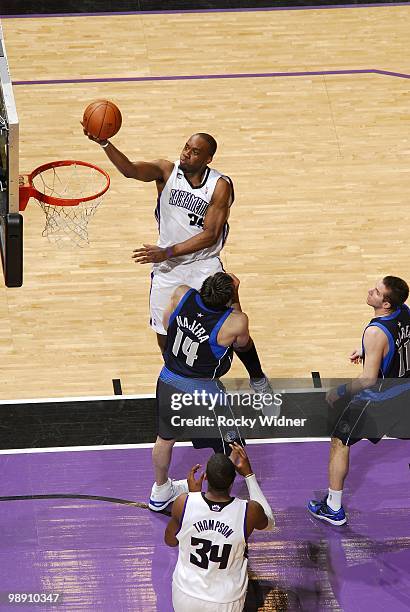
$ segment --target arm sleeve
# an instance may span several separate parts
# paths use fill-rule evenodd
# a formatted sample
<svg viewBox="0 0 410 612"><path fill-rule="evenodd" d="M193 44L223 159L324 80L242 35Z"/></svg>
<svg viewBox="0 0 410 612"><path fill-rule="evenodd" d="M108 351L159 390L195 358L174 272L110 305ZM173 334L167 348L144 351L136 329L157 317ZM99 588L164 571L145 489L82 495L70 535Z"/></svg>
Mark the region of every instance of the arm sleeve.
<svg viewBox="0 0 410 612"><path fill-rule="evenodd" d="M245 478L245 481L247 485L250 499L259 503L262 507L268 519L268 524L265 530L273 530L275 523L272 510L267 500L260 487L256 478L255 474L253 474Z"/></svg>

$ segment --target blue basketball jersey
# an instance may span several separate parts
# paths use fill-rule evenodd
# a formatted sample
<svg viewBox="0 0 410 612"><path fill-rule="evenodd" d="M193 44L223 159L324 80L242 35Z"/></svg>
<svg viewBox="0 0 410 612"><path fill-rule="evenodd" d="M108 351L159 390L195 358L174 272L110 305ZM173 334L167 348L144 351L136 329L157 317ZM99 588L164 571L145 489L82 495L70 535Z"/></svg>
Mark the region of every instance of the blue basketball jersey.
<svg viewBox="0 0 410 612"><path fill-rule="evenodd" d="M206 307L202 300L198 291L190 289L182 298L171 315L168 326L166 347L164 355L165 367L175 373L183 377L211 379L217 378L225 374L230 369L232 361L232 346L227 347L217 344L217 335L222 325L234 309L228 308L216 310Z"/></svg>
<svg viewBox="0 0 410 612"><path fill-rule="evenodd" d="M389 349L387 354L383 359L380 369L379 376L383 378L410 378L410 309L404 304L391 314L383 317L376 317L371 320L366 328L370 326L377 326L386 334L389 344ZM365 358L364 346L362 341L363 351L363 357Z"/></svg>

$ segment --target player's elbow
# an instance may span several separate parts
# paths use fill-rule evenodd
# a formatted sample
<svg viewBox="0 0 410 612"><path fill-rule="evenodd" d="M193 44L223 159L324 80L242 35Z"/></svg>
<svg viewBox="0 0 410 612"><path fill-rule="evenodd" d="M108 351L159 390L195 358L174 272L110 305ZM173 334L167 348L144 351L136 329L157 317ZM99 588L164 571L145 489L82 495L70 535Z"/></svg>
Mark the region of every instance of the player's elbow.
<svg viewBox="0 0 410 612"><path fill-rule="evenodd" d="M271 531L274 529L275 525L275 521L273 517L273 515L269 515L269 516L264 513L263 518L261 518L260 522L256 525L255 526L256 529L262 531Z"/></svg>
<svg viewBox="0 0 410 612"><path fill-rule="evenodd" d="M139 174L137 165L127 158L124 158L117 166L118 169L125 178L129 178L142 180Z"/></svg>
<svg viewBox="0 0 410 612"><path fill-rule="evenodd" d="M268 516L267 524L264 528L265 531L273 531L275 527L275 520L273 516L269 517Z"/></svg>
<svg viewBox="0 0 410 612"><path fill-rule="evenodd" d="M138 178L136 173L135 168L131 167L126 167L122 169L121 168L121 172L125 178L136 179Z"/></svg>
<svg viewBox="0 0 410 612"><path fill-rule="evenodd" d="M208 228L204 230L203 234L204 248L207 248L213 246L217 243L220 234L213 228Z"/></svg>
<svg viewBox="0 0 410 612"><path fill-rule="evenodd" d="M174 537L171 536L166 533L165 532L164 540L165 544L170 547L174 547L178 546L178 540Z"/></svg>

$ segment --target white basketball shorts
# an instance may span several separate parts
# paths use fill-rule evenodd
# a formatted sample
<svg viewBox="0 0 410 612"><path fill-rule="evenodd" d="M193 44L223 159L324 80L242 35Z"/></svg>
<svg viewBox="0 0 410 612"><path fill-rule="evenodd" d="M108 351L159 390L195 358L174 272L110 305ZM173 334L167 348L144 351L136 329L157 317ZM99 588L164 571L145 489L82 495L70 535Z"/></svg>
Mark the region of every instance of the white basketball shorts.
<svg viewBox="0 0 410 612"><path fill-rule="evenodd" d="M150 305L150 324L156 333L166 335L166 331L163 326L163 316L165 308L169 305L172 294L176 287L184 284L199 290L203 282L207 277L223 270L222 264L218 256L204 260L199 260L173 267L162 264L154 264L151 276Z"/></svg>
<svg viewBox="0 0 410 612"><path fill-rule="evenodd" d="M199 599L188 595L182 591L173 583L172 586L172 599L174 612L242 612L244 607L246 597L246 593L240 599L233 602L225 603L212 602Z"/></svg>

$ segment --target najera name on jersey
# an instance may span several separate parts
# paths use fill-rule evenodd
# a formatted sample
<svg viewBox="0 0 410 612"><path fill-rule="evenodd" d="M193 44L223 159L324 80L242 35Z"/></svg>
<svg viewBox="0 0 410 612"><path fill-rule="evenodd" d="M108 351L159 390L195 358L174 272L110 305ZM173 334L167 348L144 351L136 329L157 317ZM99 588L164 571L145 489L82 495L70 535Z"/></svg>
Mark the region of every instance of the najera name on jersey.
<svg viewBox="0 0 410 612"><path fill-rule="evenodd" d="M203 326L194 319L191 323L186 316L181 316L177 315L176 320L178 327L182 328L182 329L191 331L197 338L200 343L204 342L210 338Z"/></svg>

